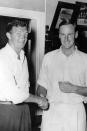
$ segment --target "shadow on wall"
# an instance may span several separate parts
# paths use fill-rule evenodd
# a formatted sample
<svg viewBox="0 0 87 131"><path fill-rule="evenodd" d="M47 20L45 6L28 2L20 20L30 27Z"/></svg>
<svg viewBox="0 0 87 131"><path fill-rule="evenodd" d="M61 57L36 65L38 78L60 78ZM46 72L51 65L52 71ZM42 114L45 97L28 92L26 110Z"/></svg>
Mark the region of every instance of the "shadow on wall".
<svg viewBox="0 0 87 131"><path fill-rule="evenodd" d="M10 19L11 18L0 16L0 49L4 47L5 46L7 42L6 31L6 26Z"/></svg>
<svg viewBox="0 0 87 131"><path fill-rule="evenodd" d="M30 92L34 94L35 94L36 80L36 67L35 67L36 65L35 61L36 63L36 57L35 53L36 49L36 34L35 30L31 29L31 34L30 32L31 37L31 40L30 45L31 43L30 48L29 57L26 57L30 59L28 59L29 71L30 85Z"/></svg>

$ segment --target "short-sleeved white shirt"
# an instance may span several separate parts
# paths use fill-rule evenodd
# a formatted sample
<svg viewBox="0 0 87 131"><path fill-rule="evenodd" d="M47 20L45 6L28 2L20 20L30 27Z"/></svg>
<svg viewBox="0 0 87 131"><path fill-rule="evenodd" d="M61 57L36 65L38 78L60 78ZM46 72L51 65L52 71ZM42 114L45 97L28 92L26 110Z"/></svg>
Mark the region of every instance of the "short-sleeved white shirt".
<svg viewBox="0 0 87 131"><path fill-rule="evenodd" d="M11 48L9 44L7 44L4 48L0 50L0 101L11 101L15 104L21 103L26 99L29 97L29 75L28 70L26 57L25 57L23 49L20 53L20 60L19 60L17 55L15 51Z"/></svg>
<svg viewBox="0 0 87 131"><path fill-rule="evenodd" d="M61 48L60 48L45 55L42 63L42 67L40 71L39 79L38 80L38 84L42 86L47 89L47 96L50 102L54 103L58 102L69 103L78 103L83 101L84 99L84 97L80 95L73 93L64 93L59 89L59 85L58 82L61 81L67 81L73 84L85 87L86 85L87 87L87 54L86 54L82 52L77 49L73 52L73 54L68 57L63 54Z"/></svg>

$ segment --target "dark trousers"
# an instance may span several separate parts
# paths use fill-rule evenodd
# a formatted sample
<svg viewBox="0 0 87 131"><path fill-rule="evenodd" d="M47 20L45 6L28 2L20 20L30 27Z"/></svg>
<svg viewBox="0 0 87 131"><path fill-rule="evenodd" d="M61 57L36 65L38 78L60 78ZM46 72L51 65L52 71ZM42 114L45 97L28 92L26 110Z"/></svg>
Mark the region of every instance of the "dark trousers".
<svg viewBox="0 0 87 131"><path fill-rule="evenodd" d="M30 113L29 106L26 104L21 104L17 105L11 104L0 104L0 131L31 131L31 122Z"/></svg>

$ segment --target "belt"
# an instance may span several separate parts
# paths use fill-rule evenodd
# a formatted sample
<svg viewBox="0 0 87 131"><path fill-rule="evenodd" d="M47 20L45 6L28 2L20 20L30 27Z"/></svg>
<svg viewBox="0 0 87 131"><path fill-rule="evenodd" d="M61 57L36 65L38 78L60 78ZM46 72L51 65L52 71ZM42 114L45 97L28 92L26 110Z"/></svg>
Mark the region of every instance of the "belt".
<svg viewBox="0 0 87 131"><path fill-rule="evenodd" d="M12 101L0 101L0 104L13 104Z"/></svg>

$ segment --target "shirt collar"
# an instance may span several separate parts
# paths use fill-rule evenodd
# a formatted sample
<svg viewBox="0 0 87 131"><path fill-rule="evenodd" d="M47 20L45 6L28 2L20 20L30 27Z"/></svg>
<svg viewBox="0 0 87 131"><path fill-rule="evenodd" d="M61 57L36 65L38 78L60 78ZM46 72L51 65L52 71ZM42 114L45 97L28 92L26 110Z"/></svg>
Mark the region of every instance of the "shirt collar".
<svg viewBox="0 0 87 131"><path fill-rule="evenodd" d="M76 45L75 47L75 51L74 49L73 53L68 57L72 56L77 53L78 49ZM61 54L65 56L63 52L62 51L62 46L60 46L59 51Z"/></svg>
<svg viewBox="0 0 87 131"><path fill-rule="evenodd" d="M11 57L13 58L11 59L15 58L13 59L18 59L18 55L17 54L11 46L7 43L6 46L6 48L10 56ZM25 51L21 50L20 55L20 61L22 61L23 62L25 57L24 52Z"/></svg>

